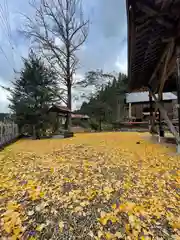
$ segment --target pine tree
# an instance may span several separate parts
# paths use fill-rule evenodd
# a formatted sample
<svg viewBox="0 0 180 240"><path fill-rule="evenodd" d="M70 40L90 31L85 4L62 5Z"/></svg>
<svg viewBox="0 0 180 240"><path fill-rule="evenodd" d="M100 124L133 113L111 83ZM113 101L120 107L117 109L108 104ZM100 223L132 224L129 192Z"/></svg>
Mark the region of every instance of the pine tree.
<svg viewBox="0 0 180 240"><path fill-rule="evenodd" d="M46 129L49 119L47 112L49 107L53 102L57 100L58 90L57 78L56 73L49 68L44 63L40 58L36 57L34 53L31 53L28 59L23 59L24 63L24 66L20 73L18 78L12 82L11 96L9 100L11 103L9 107L13 112L15 116L15 120L21 129L25 126L30 126L29 133L33 134L33 138L38 138L42 131Z"/></svg>

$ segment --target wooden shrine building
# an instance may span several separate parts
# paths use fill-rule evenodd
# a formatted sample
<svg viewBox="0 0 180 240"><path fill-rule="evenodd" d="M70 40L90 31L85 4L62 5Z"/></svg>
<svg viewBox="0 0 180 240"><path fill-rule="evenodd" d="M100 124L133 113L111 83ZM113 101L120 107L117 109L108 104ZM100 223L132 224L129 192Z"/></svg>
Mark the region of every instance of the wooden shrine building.
<svg viewBox="0 0 180 240"><path fill-rule="evenodd" d="M145 121L149 121L150 119L150 107L149 96L149 92L135 92L127 94L126 95L126 101L124 115L127 120L137 122ZM166 92L167 93L163 93L163 103L164 107L167 111L168 117L172 120L177 119L177 113L176 109L177 101L177 97L175 94ZM156 106L156 105L153 99L153 103L151 105L154 114L155 113L158 117L159 113L155 112Z"/></svg>
<svg viewBox="0 0 180 240"><path fill-rule="evenodd" d="M172 134L174 135L178 146L178 152L180 152L180 127L176 129L168 116L167 111L163 105L163 92L172 92L177 94L177 99L178 103L177 105L179 114L178 119L178 125L180 126L180 0L126 0L127 6L128 36L128 66L129 88L129 92L145 91L149 91L150 95L149 100L151 104L153 98L156 104L156 111L159 111L159 137L165 136L162 125L162 120L164 120ZM152 110L151 112L151 129L153 132L154 120L154 115Z"/></svg>
<svg viewBox="0 0 180 240"><path fill-rule="evenodd" d="M60 122L61 127L63 124L66 129L67 129L66 123L67 125L67 120L68 114L71 114L71 117L72 121L77 119L85 122L89 120L91 118L87 115L77 114L72 112L72 111L65 106L60 105L56 104L54 104L49 108L48 113L52 113L56 114L57 126Z"/></svg>

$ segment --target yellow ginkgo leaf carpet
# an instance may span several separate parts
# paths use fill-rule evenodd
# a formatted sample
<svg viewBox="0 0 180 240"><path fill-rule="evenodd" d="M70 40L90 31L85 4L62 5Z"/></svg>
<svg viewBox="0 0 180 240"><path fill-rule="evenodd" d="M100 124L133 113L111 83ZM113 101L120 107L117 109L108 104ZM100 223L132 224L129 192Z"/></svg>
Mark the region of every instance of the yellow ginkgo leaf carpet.
<svg viewBox="0 0 180 240"><path fill-rule="evenodd" d="M169 153L173 150L164 146L148 142L143 134L133 133L93 133L91 134L78 134L72 139L30 140L22 140L10 146L0 153L0 239L44 239L60 239L64 240L83 239L87 240L96 239L102 240L109 239L139 239L143 240L148 239L180 239L180 158Z"/></svg>

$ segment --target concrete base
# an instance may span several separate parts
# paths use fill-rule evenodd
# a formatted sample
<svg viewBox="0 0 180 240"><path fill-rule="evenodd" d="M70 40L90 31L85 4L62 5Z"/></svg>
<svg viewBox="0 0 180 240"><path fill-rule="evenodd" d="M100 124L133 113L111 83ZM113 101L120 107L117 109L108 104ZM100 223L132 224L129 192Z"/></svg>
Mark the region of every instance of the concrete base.
<svg viewBox="0 0 180 240"><path fill-rule="evenodd" d="M51 137L53 138L51 139L64 139L64 135L55 135Z"/></svg>
<svg viewBox="0 0 180 240"><path fill-rule="evenodd" d="M157 135L151 135L151 137L149 139L155 143L168 144L174 144L172 145L176 144L176 142L175 138L171 137L161 137Z"/></svg>
<svg viewBox="0 0 180 240"><path fill-rule="evenodd" d="M178 144L177 145L177 154L180 154L180 143Z"/></svg>
<svg viewBox="0 0 180 240"><path fill-rule="evenodd" d="M150 137L147 137L145 138L154 143L163 144L166 146L168 146L173 147L173 148L175 151L175 155L179 155L180 153L180 141L178 145L175 138L176 137L161 137L157 135L150 135Z"/></svg>

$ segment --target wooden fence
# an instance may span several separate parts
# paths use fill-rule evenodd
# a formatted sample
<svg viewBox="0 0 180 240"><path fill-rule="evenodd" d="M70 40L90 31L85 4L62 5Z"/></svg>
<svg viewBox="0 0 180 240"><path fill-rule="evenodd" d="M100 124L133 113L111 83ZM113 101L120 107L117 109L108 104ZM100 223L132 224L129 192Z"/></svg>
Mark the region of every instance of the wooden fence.
<svg viewBox="0 0 180 240"><path fill-rule="evenodd" d="M4 121L6 122L0 122L0 147L1 147L11 142L16 139L19 135L18 126L13 122L8 122Z"/></svg>

